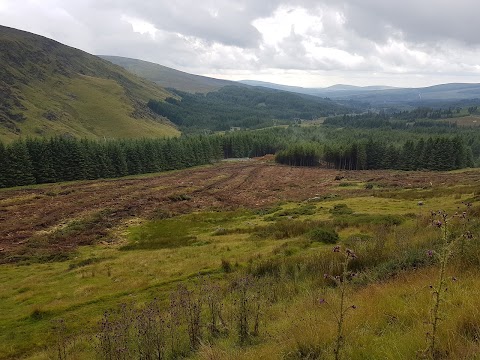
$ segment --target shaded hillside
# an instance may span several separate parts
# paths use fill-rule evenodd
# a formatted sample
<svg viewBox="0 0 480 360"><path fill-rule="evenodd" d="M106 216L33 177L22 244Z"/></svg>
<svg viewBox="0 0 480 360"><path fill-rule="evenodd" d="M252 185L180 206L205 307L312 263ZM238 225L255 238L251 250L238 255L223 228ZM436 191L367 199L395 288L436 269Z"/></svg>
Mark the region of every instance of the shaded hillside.
<svg viewBox="0 0 480 360"><path fill-rule="evenodd" d="M177 89L181 91L196 93L197 92L204 93L217 90L225 86L235 84L235 82L191 74L180 71L154 63L135 59L115 56L100 55L100 57L124 68L137 75L154 82L163 87Z"/></svg>
<svg viewBox="0 0 480 360"><path fill-rule="evenodd" d="M168 136L179 134L176 128L169 122L151 111L146 105L149 98L156 97L163 99L170 95L167 91L116 66L97 57L46 38L26 32L6 27L0 27L0 94L0 140L8 141L21 136L40 136L63 135L93 138L114 138Z"/></svg>
<svg viewBox="0 0 480 360"><path fill-rule="evenodd" d="M148 105L151 109L185 129L195 129L226 130L232 127L251 128L259 128L271 126L277 124L292 124L299 119L311 120L330 115L348 113L351 109L331 100L307 95L302 95L289 92L258 87L226 86L216 91L205 94L192 94L179 91L174 92L182 99L168 98L164 101L151 100Z"/></svg>

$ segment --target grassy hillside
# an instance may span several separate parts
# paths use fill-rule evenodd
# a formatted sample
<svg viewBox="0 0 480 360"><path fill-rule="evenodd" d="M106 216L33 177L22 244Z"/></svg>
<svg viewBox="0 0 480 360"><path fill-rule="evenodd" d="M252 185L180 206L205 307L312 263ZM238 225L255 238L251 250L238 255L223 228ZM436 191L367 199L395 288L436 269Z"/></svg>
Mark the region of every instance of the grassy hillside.
<svg viewBox="0 0 480 360"><path fill-rule="evenodd" d="M158 64L135 59L115 56L100 55L100 57L124 68L137 75L154 82L163 87L170 88L174 88L183 91L195 93L197 92L204 93L217 90L227 85L231 85L235 84L234 82L201 76L187 73L163 66Z"/></svg>
<svg viewBox="0 0 480 360"><path fill-rule="evenodd" d="M0 92L4 95L0 99L0 140L10 141L21 136L40 136L63 135L92 138L150 137L178 135L178 131L170 122L150 111L146 105L149 98L156 97L163 99L170 95L167 91L126 71L122 68L84 52L37 35L6 27L0 27Z"/></svg>
<svg viewBox="0 0 480 360"><path fill-rule="evenodd" d="M140 359L139 349L150 350L143 334L152 334L152 329L137 326L159 318L144 310L155 297L161 322L153 322L153 330L164 343L164 358L220 359L333 359L337 330L335 315L340 303L341 288L326 274L337 275L344 253L332 253L333 244L325 244L322 229L339 234L338 245L352 249L358 256L348 268L357 275L346 280L345 305L350 308L344 319L341 359L428 359L426 333L430 331L430 317L440 266L437 255L430 257L429 250L442 251L442 229L431 224L438 214L431 215L430 210L443 209L452 215L447 219L453 247L445 272L448 292L443 291L435 359L479 359L480 319L476 310L480 293L479 196L480 171L476 170L457 172L341 171L330 169L290 167L252 160L247 162L232 162L151 176L26 187L0 191L0 204L6 210L1 215L0 247L13 256L17 255L25 260L21 267L14 263L1 265L0 359L59 359L58 352L66 351L64 359ZM190 345L185 309L191 299L198 301L201 313L198 334L202 341L196 348ZM115 350L125 349L124 357L108 355L101 339L114 341ZM239 321L243 313L248 321L246 338L241 339ZM114 314L100 325L104 311L120 308L115 322ZM210 304L217 309L217 323L211 320ZM43 263L35 254L44 254Z"/></svg>

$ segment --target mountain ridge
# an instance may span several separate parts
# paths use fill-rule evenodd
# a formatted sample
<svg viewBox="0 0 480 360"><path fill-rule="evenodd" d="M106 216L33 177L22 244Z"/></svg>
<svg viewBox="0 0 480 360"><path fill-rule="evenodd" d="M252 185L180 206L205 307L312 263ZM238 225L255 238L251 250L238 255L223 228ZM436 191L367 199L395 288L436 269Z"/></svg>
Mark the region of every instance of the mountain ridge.
<svg viewBox="0 0 480 360"><path fill-rule="evenodd" d="M336 100L351 100L365 102L375 106L382 105L392 105L390 106L403 105L420 106L427 101L439 103L443 101L451 102L464 100L468 100L480 98L480 84L476 83L447 83L415 88L406 88L383 86L369 86L361 87L350 85L339 84L324 88L306 88L293 86L289 86L266 82L247 80L243 80L240 82L253 86L260 86L275 89L281 89L294 92L322 97L327 97Z"/></svg>
<svg viewBox="0 0 480 360"><path fill-rule="evenodd" d="M217 90L225 86L230 85L237 84L236 82L208 77L200 75L192 74L161 65L156 63L142 60L118 56L102 55L98 55L99 57L122 67L138 76L148 79L165 88L174 88L181 91L196 93L206 93Z"/></svg>
<svg viewBox="0 0 480 360"><path fill-rule="evenodd" d="M95 56L45 37L0 25L0 90L3 95L0 99L0 140L11 141L19 137L59 135L92 138L115 138L165 136L175 136L179 134L175 126L166 119L158 116L145 105L153 95L161 99L171 96L168 91L117 66Z"/></svg>

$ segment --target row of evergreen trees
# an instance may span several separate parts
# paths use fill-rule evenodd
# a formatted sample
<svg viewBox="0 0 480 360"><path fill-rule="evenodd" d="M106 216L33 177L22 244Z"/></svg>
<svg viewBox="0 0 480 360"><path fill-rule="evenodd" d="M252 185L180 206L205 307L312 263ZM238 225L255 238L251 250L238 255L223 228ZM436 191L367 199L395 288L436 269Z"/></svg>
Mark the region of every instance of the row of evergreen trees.
<svg viewBox="0 0 480 360"><path fill-rule="evenodd" d="M283 164L302 166L315 166L323 162L325 166L332 168L351 170L384 169L417 170L431 170L444 171L469 167L473 167L474 165L470 148L466 146L462 138L458 137L449 138L445 137L422 139L415 141L407 141L401 146L388 145L384 142L371 140L364 142L353 142L349 144L336 145L323 145L316 143L293 144L283 151L277 152L276 161Z"/></svg>
<svg viewBox="0 0 480 360"><path fill-rule="evenodd" d="M152 139L97 141L59 137L48 139L36 139L18 140L6 146L0 142L0 187L7 187L65 181L89 179L107 178L185 168L208 163L223 158L249 157L275 153L277 161L284 164L299 166L314 166L320 164L331 168L358 170L366 169L439 170L449 170L473 166L471 144L466 145L462 137L438 137L413 141L408 139L402 143L389 144L383 139L376 140L340 141L332 139L314 139L312 131L306 132L289 129L276 128L262 131L242 131L223 135L191 136L169 139Z"/></svg>
<svg viewBox="0 0 480 360"><path fill-rule="evenodd" d="M215 135L206 136L198 135L178 138L166 139L116 140L103 141L58 137L47 139L34 138L16 141L6 146L0 142L0 187L8 187L65 181L119 177L123 176L179 169L205 164L224 158L262 156L268 153L275 153L282 145L282 139L273 132L238 132L221 136Z"/></svg>
<svg viewBox="0 0 480 360"><path fill-rule="evenodd" d="M63 181L106 178L184 168L207 163L215 159L223 157L222 143L219 137L196 136L187 138L154 140L150 139L107 141L103 142L57 137L49 139L29 139L25 141L20 140L6 146L0 143L0 187L7 187Z"/></svg>

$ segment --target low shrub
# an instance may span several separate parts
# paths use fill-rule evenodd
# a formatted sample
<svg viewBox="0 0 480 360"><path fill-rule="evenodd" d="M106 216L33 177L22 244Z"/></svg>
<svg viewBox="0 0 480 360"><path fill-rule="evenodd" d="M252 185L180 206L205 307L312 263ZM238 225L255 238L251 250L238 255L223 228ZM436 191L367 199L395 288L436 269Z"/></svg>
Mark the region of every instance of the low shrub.
<svg viewBox="0 0 480 360"><path fill-rule="evenodd" d="M330 230L322 228L315 228L309 232L309 236L312 241L325 243L326 244L333 244L337 243L339 239L339 235L334 230Z"/></svg>
<svg viewBox="0 0 480 360"><path fill-rule="evenodd" d="M344 215L353 214L353 210L350 208L345 204L336 204L329 212L333 215Z"/></svg>

